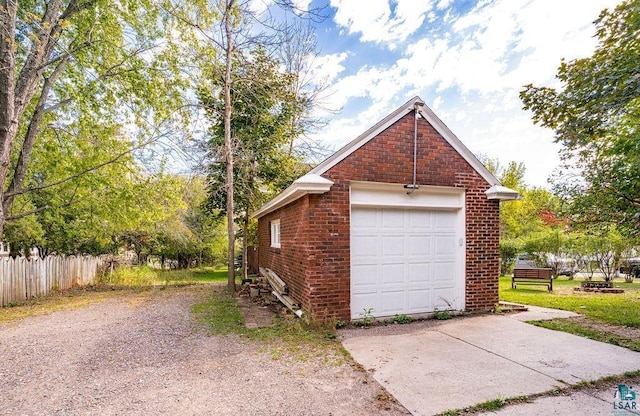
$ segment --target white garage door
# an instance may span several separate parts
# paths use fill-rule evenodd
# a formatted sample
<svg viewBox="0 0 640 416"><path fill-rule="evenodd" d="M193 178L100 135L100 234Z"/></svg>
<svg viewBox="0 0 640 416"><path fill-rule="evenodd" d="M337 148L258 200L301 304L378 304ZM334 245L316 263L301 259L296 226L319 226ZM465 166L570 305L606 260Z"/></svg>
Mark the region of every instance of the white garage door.
<svg viewBox="0 0 640 416"><path fill-rule="evenodd" d="M464 309L463 288L464 281L460 254L463 249L461 236L458 231L460 227L459 210L446 211L429 209L352 207L351 222L351 311L352 319L362 318L366 310L379 317L430 312L437 310Z"/></svg>

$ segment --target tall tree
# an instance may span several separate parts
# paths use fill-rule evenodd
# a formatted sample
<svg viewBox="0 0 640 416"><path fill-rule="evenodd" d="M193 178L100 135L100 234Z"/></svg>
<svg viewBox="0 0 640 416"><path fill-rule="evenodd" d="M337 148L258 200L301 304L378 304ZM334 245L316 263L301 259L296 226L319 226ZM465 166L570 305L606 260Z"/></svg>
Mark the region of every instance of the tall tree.
<svg viewBox="0 0 640 416"><path fill-rule="evenodd" d="M234 106L230 124L233 132L234 184L234 217L238 218L242 230L243 272L246 276L246 253L249 237L250 213L269 197L290 184L293 179L303 173L300 168L304 166L290 151L292 141L305 130L301 123L301 115L308 111L308 101L303 93L296 89L297 74L283 72L278 61L268 57L263 48L258 48L246 59L233 65L231 96ZM199 96L213 124L208 145L211 150L211 163L208 170L209 185L209 207L225 212L228 208L228 194L224 186L228 166L225 159L219 156L224 147L224 125L220 122L224 109L223 97L211 94L210 89L200 89Z"/></svg>
<svg viewBox="0 0 640 416"><path fill-rule="evenodd" d="M233 96L234 83L247 80L233 78L235 67L246 65L249 54L262 46L267 51L267 55L275 54L282 45L285 39L295 39L296 27L289 23L288 17L300 18L303 11L296 9L294 3L288 0L278 0L265 6L279 8L279 15L285 14L288 18L276 20L271 12L255 8L260 3L247 0L226 0L183 2L173 3L168 0L164 8L179 18L185 28L189 26L196 35L187 38L199 57L198 80L201 84L199 91L209 89L211 97L220 97L222 105L212 121L222 126L224 142L221 153L224 161L225 177L224 190L226 195L224 211L227 217L228 235L228 291L235 291L234 259L235 239L234 216L237 211L235 205L237 189L235 184L234 167L239 141L232 120L241 95ZM222 159L216 158L214 163L219 163ZM253 79L254 85L261 80ZM300 123L293 123L292 127L296 126Z"/></svg>
<svg viewBox="0 0 640 416"><path fill-rule="evenodd" d="M0 1L0 157L0 239L7 220L20 218L30 212L11 212L16 198L24 193L48 189L115 162L138 146L165 135L173 126L175 112L182 100L180 72L170 53L172 48L162 29L163 20L153 0L112 2L107 0L49 0L39 2ZM102 140L117 137L117 131L124 126L129 127L127 148L102 160L97 166L70 166L67 175L52 182L29 183L33 153L37 143L46 135L55 136L60 147L79 139L93 141L93 146L100 149ZM33 211L51 208L43 205Z"/></svg>
<svg viewBox="0 0 640 416"><path fill-rule="evenodd" d="M524 108L533 111L533 121L556 131L556 141L564 145L563 156L567 166L556 177L555 190L569 200L569 212L574 223L588 226L595 223L618 224L624 232L636 235L640 233L640 121L640 66L637 61L640 54L640 0L626 0L613 10L604 10L595 22L598 44L592 56L561 63L556 76L562 84L561 88L527 86L521 93Z"/></svg>

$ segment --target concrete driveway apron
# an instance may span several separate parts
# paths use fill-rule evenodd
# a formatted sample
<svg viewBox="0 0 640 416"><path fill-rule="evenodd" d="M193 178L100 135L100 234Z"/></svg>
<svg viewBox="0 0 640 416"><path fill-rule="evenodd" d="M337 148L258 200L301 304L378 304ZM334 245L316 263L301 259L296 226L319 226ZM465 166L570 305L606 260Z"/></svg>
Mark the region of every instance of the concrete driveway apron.
<svg viewBox="0 0 640 416"><path fill-rule="evenodd" d="M573 335L526 324L518 319L541 319L532 315L533 311L520 315L493 315L459 318L448 321L419 323L403 326L396 325L368 330L354 330L342 333L343 344L357 362L373 373L373 377L380 383L403 405L415 415L433 415L449 409L462 408L491 400L540 393L580 382L640 369L640 354L623 348ZM603 406L594 413L581 409L578 414L611 414L613 397L595 401ZM550 314L541 309L536 312L548 318ZM592 410L594 403L589 402L584 405ZM577 414L575 406L568 414Z"/></svg>

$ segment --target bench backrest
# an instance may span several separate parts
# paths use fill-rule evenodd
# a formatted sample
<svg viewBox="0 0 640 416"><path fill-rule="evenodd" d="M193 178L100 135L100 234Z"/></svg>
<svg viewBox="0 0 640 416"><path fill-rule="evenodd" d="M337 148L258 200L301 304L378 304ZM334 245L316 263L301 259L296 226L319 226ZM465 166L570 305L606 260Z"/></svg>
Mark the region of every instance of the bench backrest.
<svg viewBox="0 0 640 416"><path fill-rule="evenodd" d="M517 278L531 278L546 279L550 279L552 275L552 268L515 268L513 274L513 276Z"/></svg>

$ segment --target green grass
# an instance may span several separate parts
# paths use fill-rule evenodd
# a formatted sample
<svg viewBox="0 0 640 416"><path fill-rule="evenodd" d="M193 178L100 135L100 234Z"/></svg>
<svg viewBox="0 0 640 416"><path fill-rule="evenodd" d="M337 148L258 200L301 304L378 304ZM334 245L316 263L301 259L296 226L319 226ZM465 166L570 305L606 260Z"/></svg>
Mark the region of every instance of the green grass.
<svg viewBox="0 0 640 416"><path fill-rule="evenodd" d="M227 269L217 269L210 267L204 267L195 269L175 270L163 270L151 268L147 266L121 266L113 272L101 277L98 281L97 285L116 287L130 288L134 287L141 288L162 285L185 285L192 284L223 283L227 282ZM240 279L236 278L236 283L240 283Z"/></svg>
<svg viewBox="0 0 640 416"><path fill-rule="evenodd" d="M633 351L640 352L640 340L636 339L626 338L616 334L602 331L586 327L577 322L565 319L556 319L558 320L544 321L535 321L529 322L534 325L554 330L570 333L592 339L598 341L627 348Z"/></svg>
<svg viewBox="0 0 640 416"><path fill-rule="evenodd" d="M97 277L96 282L96 286L125 287L129 288L134 287L144 287L153 286L158 277L156 270L146 266L131 267L127 266L120 266L113 271Z"/></svg>
<svg viewBox="0 0 640 416"><path fill-rule="evenodd" d="M227 269L216 269L209 267L204 268L194 269L190 272L192 272L192 279L198 283L227 283Z"/></svg>
<svg viewBox="0 0 640 416"><path fill-rule="evenodd" d="M626 290L624 294L611 294L580 292L576 292L572 289L580 285L580 280L569 280L565 278L554 279L554 291L550 294L543 286L537 287L520 287L516 289L511 289L511 277L500 277L499 294L499 300L571 311L579 313L595 320L619 325L640 328L640 283L634 283L614 282L614 286L618 286Z"/></svg>
<svg viewBox="0 0 640 416"><path fill-rule="evenodd" d="M211 334L218 335L235 334L245 338L263 343L274 360L288 355L298 360L304 360L312 356L323 356L329 364L338 364L343 362L348 355L342 347L335 334L335 326L331 323L324 323L310 322L295 318L288 319L276 318L273 326L262 328L246 328L242 314L236 300L221 288L212 292L210 296L202 302L193 306L192 311L199 321L207 326Z"/></svg>
<svg viewBox="0 0 640 416"><path fill-rule="evenodd" d="M233 297L223 290L218 290L201 303L195 304L192 309L198 320L207 325L210 333L218 335L231 333L240 334L244 334L247 330L244 325L244 321L243 316L234 297Z"/></svg>
<svg viewBox="0 0 640 416"><path fill-rule="evenodd" d="M491 400L472 406L462 409L451 409L436 415L439 416L460 416L469 414L473 414L491 412L495 412L508 405L530 402L530 399L526 396L518 396L504 399L500 398Z"/></svg>

